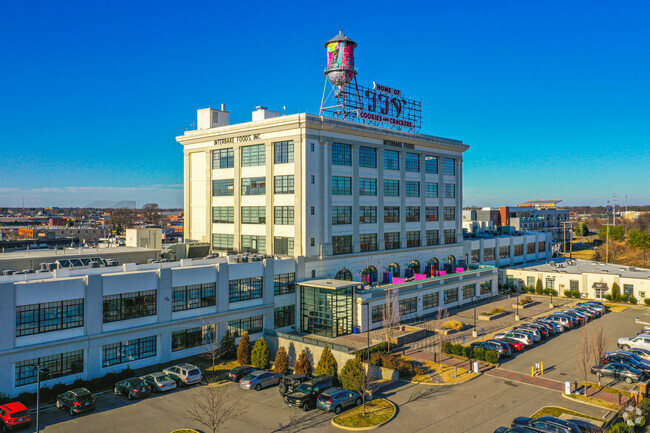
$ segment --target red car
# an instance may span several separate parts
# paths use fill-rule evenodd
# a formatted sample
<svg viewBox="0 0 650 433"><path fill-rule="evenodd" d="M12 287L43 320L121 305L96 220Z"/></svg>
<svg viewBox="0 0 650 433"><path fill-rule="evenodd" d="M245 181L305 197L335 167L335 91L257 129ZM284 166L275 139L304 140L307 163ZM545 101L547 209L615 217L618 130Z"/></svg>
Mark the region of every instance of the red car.
<svg viewBox="0 0 650 433"><path fill-rule="evenodd" d="M513 339L509 338L504 338L499 341L501 341L507 343L512 349L512 350L517 352L521 351L526 347L523 343Z"/></svg>
<svg viewBox="0 0 650 433"><path fill-rule="evenodd" d="M0 406L0 416L2 431L5 432L15 429L31 425L32 419L29 410L22 403L16 402L12 402L7 404Z"/></svg>

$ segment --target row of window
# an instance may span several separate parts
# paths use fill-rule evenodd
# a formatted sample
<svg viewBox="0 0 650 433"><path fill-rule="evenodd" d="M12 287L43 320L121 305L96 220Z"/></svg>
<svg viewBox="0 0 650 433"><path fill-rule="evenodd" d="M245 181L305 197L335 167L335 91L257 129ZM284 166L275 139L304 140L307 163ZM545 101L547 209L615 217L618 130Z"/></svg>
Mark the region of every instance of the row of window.
<svg viewBox="0 0 650 433"><path fill-rule="evenodd" d="M349 254L353 252L352 239L352 235L344 235L340 236L332 236L333 255L345 254ZM360 234L360 251L378 251L378 234ZM398 249L402 248L400 232L384 233L384 250ZM421 231L406 231L406 248L422 246L421 239ZM440 245L439 230L427 230L425 233L426 246ZM455 229L443 230L445 244L451 244L456 243L456 233Z"/></svg>
<svg viewBox="0 0 650 433"><path fill-rule="evenodd" d="M486 247L483 252L483 261L490 261L495 260L496 254L496 247ZM499 246L499 257L502 259L510 257L510 246ZM514 256L523 256L523 244L514 245ZM472 263L478 263L480 256L480 250L476 249L472 251ZM535 243L527 243L527 254L535 254ZM545 246L543 241L539 243L540 252L543 252Z"/></svg>
<svg viewBox="0 0 650 433"><path fill-rule="evenodd" d="M258 195L266 195L266 177L256 177L254 178L241 178L241 196ZM294 194L294 186L295 184L294 175L280 175L274 177L274 194ZM212 181L212 196L234 196L234 179L219 179Z"/></svg>
<svg viewBox="0 0 650 433"><path fill-rule="evenodd" d="M352 195L352 178L345 176L332 176L332 195ZM377 179L373 178L359 178L359 195L368 196L377 196ZM396 197L400 196L400 181L393 179L384 179L383 184L384 192L384 196L391 196ZM405 181L405 197L420 197L421 191L421 182L417 181ZM438 198L438 183L429 182L425 182L424 195L428 198ZM456 198L456 184L443 184L443 198Z"/></svg>
<svg viewBox="0 0 650 433"><path fill-rule="evenodd" d="M261 254L266 254L266 236L254 235L241 235L241 242L240 246L242 252ZM294 237L274 237L273 248L273 254L283 256L294 256ZM226 234L212 233L212 248L216 250L221 250L232 251L234 248L234 234ZM291 211L279 210L276 214L276 224L293 224L293 216Z"/></svg>
<svg viewBox="0 0 650 433"><path fill-rule="evenodd" d="M241 156L241 166L258 166L266 164L265 144L245 146L240 148ZM274 164L290 163L294 162L294 145L293 141L285 141L273 143L274 151ZM234 168L234 148L215 149L212 153L212 165L213 169Z"/></svg>
<svg viewBox="0 0 650 433"><path fill-rule="evenodd" d="M352 206L332 206L332 225L352 224ZM359 206L359 224L366 224L377 223L377 206ZM384 206L384 223L396 223L400 221L400 206ZM419 222L421 218L420 206L406 206L405 211L406 212L405 219L406 222ZM434 222L439 220L438 207L431 207L427 206L425 209L425 221L430 222ZM444 207L443 212L444 221L455 221L455 207Z"/></svg>

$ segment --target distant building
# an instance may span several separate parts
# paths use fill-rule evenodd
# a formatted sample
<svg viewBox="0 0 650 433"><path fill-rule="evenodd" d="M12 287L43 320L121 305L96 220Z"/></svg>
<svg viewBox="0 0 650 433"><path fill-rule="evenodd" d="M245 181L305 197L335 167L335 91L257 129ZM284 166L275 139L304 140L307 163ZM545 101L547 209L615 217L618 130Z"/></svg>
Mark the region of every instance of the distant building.
<svg viewBox="0 0 650 433"><path fill-rule="evenodd" d="M54 239L71 238L78 238L82 243L95 242L106 236L105 230L99 228L77 227L48 227L22 227L18 228L18 236L21 238L37 239L38 238Z"/></svg>

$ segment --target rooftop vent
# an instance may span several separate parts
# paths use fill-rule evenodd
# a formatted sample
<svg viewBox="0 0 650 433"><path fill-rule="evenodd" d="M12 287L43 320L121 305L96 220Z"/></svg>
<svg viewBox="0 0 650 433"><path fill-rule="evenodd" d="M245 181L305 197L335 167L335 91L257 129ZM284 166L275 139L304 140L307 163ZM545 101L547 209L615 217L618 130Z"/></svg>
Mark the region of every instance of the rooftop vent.
<svg viewBox="0 0 650 433"><path fill-rule="evenodd" d="M197 110L197 129L202 130L225 126L229 125L229 112L225 111L225 104L221 104L221 110L213 109L210 108Z"/></svg>
<svg viewBox="0 0 650 433"><path fill-rule="evenodd" d="M261 106L257 106L255 111L252 112L252 121L258 121L271 118L277 117L279 116L279 112L268 110L268 107Z"/></svg>

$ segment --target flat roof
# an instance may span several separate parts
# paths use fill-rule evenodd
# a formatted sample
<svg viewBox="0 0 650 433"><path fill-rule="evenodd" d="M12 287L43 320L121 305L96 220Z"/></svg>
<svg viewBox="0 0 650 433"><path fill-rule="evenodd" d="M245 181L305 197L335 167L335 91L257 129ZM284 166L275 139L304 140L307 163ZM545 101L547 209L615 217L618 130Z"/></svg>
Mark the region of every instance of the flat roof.
<svg viewBox="0 0 650 433"><path fill-rule="evenodd" d="M160 249L154 249L124 246L119 246L115 247L93 248L76 248L54 249L50 248L46 249L37 249L23 250L0 253L0 261L7 260L28 259L47 258L51 258L55 260L60 259L64 259L68 257L90 256L103 256L126 253L141 252L160 251Z"/></svg>
<svg viewBox="0 0 650 433"><path fill-rule="evenodd" d="M511 267L511 269L515 269L539 272L550 272L571 274L594 273L608 275L617 275L628 278L650 278L650 269L598 262L576 259L572 259L560 257L549 260L531 264L527 264Z"/></svg>
<svg viewBox="0 0 650 433"><path fill-rule="evenodd" d="M317 279L315 280L310 280L297 283L302 286L330 289L338 289L352 287L363 286L368 283L343 280L331 279Z"/></svg>

